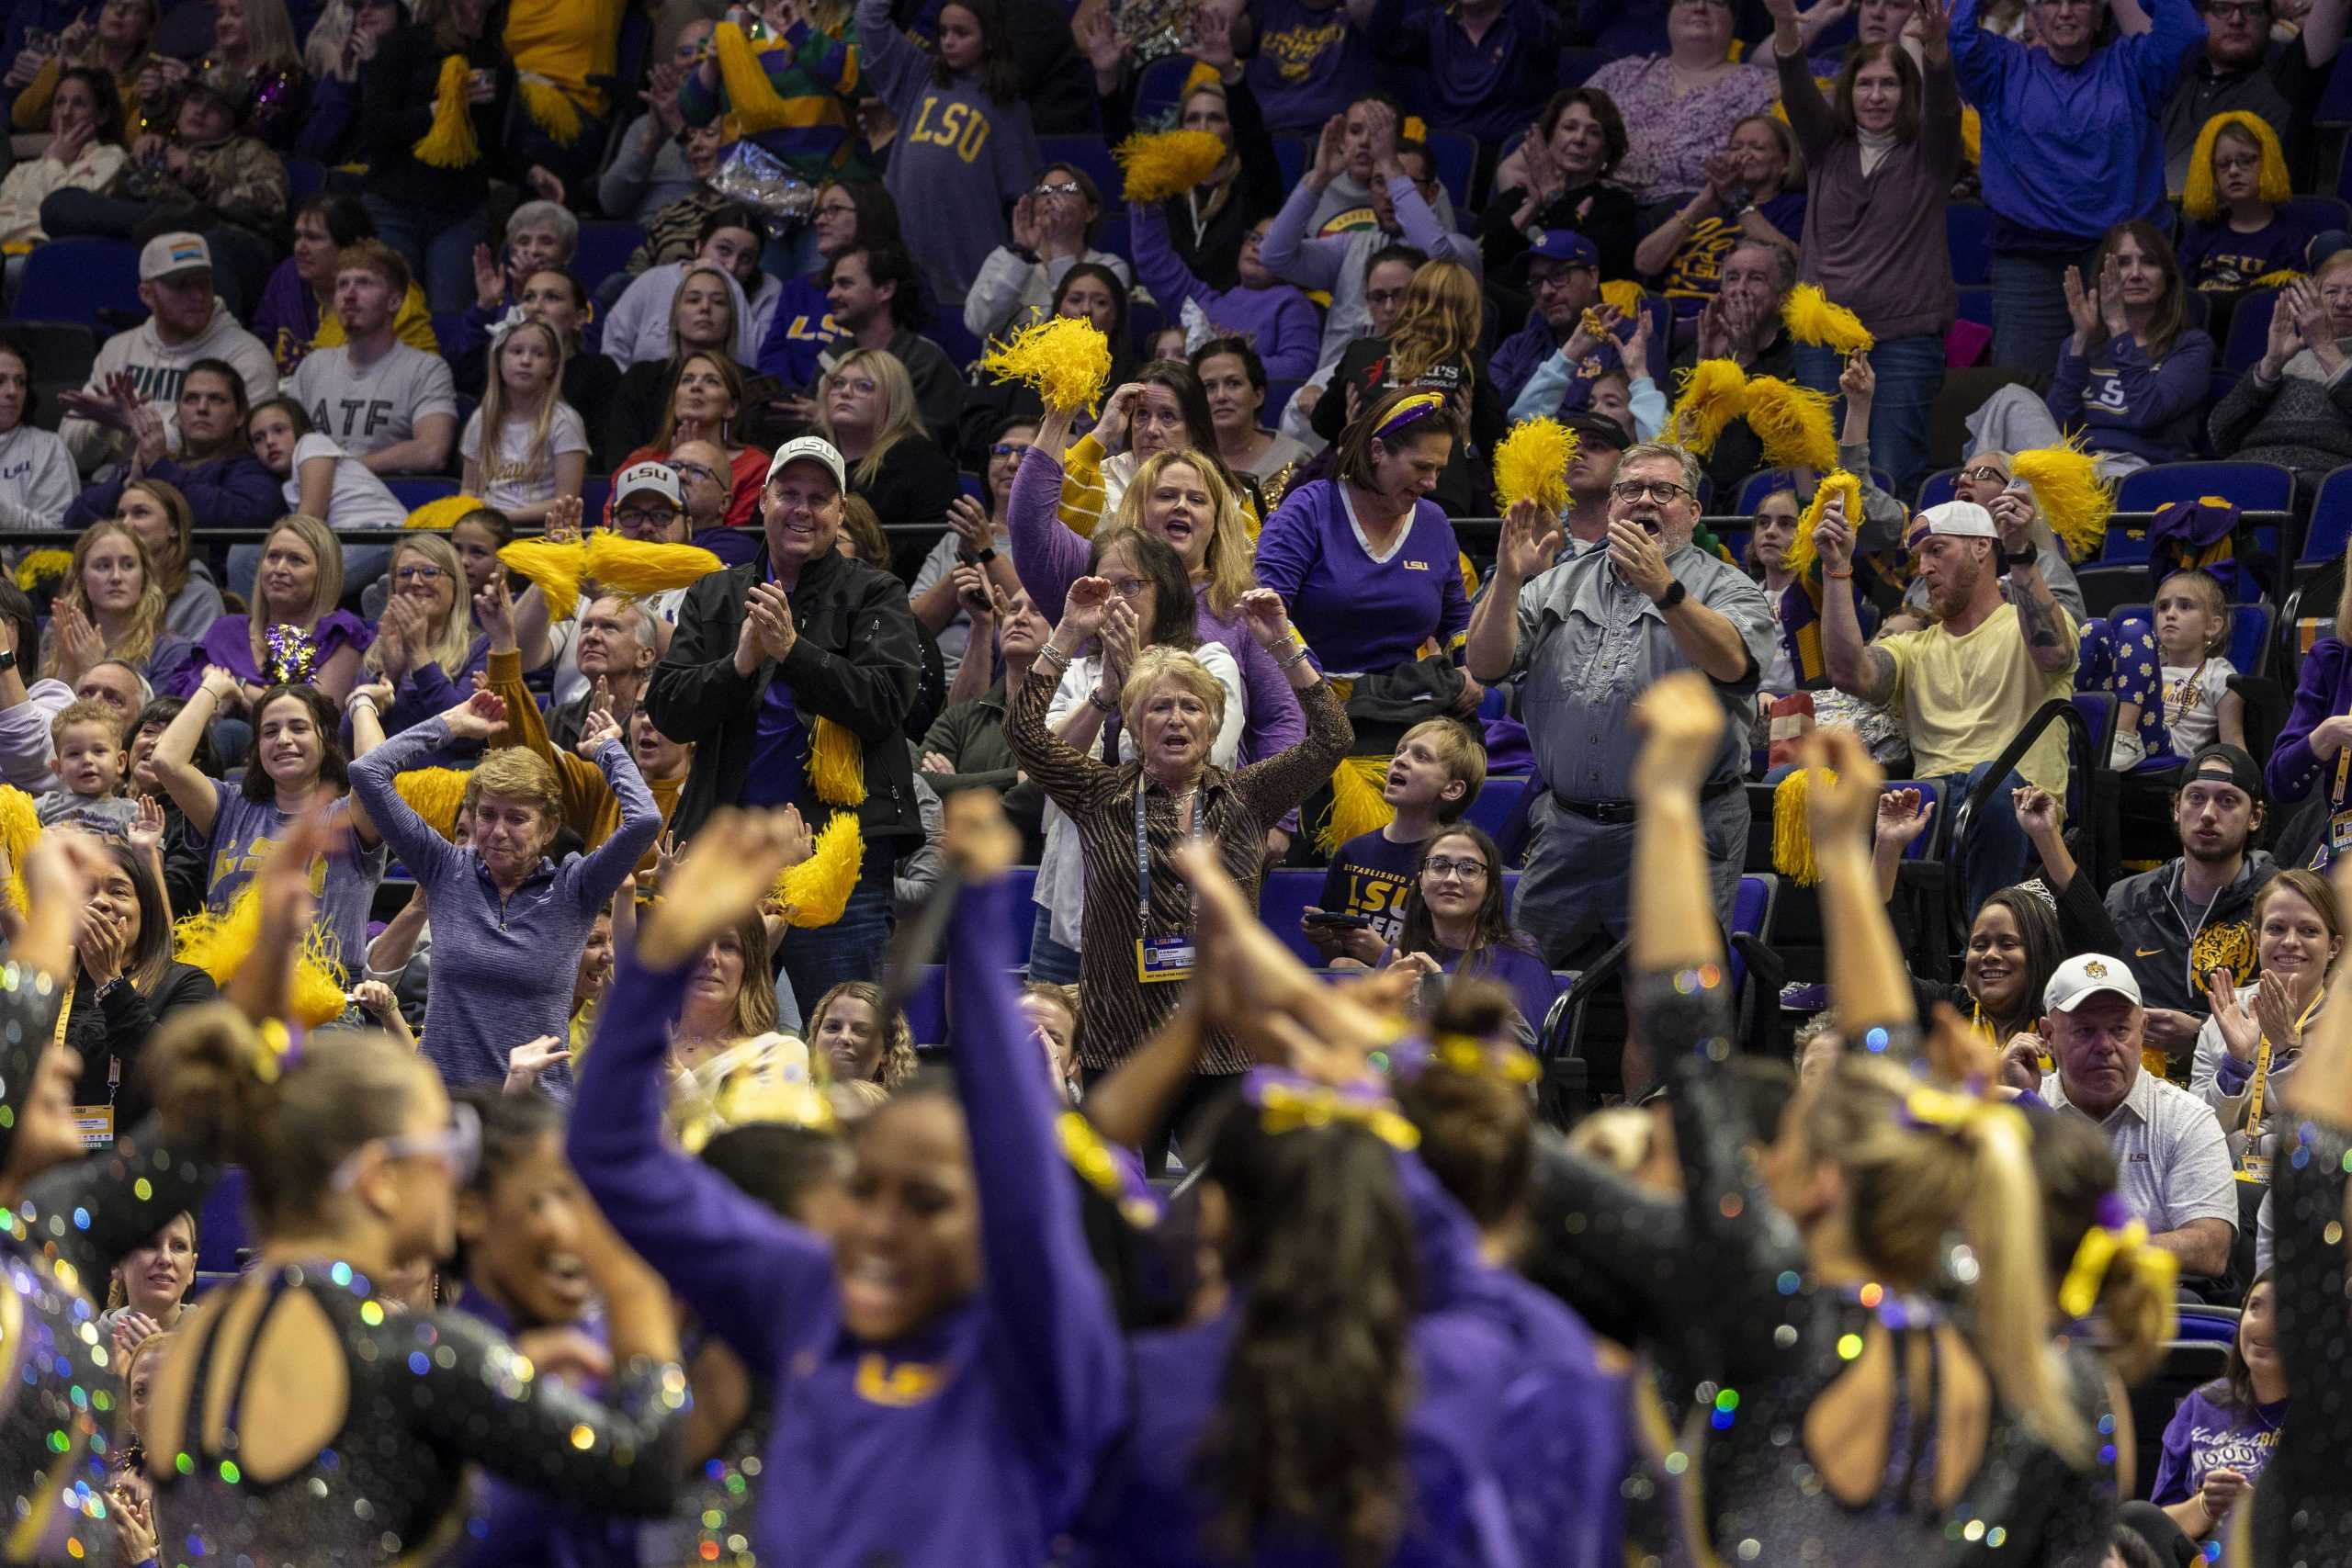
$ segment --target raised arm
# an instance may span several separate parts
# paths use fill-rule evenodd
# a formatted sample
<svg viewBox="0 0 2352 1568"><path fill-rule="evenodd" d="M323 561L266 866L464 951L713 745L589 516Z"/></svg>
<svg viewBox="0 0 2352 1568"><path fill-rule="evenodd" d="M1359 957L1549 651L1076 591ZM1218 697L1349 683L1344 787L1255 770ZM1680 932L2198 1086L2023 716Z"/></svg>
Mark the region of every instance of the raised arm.
<svg viewBox="0 0 2352 1568"><path fill-rule="evenodd" d="M209 839L218 814L219 801L214 782L193 765L193 756L226 696L237 689L236 677L218 667L207 667L201 683L158 739L150 759L157 781L183 812L197 836Z"/></svg>
<svg viewBox="0 0 2352 1568"><path fill-rule="evenodd" d="M1844 498L1833 495L1826 503L1814 536L1822 572L1822 644L1826 671L1833 685L1871 704L1883 705L1893 699L1898 687L1898 666L1893 652L1864 644L1852 584L1853 526L1844 514Z"/></svg>
<svg viewBox="0 0 2352 1568"><path fill-rule="evenodd" d="M1116 771L1071 747L1052 734L1046 718L1053 694L1079 649L1099 631L1110 600L1110 585L1104 579L1082 577L1070 585L1068 605L1047 643L1041 649L1024 683L1010 694L1005 722L1006 739L1020 764L1057 803L1074 814L1083 809L1090 796L1115 775Z"/></svg>
<svg viewBox="0 0 2352 1568"><path fill-rule="evenodd" d="M1304 803L1329 776L1345 754L1354 734L1338 697L1308 656L1307 647L1291 625L1279 595L1261 586L1244 594L1238 604L1244 626L1255 641L1273 658L1295 694L1306 720L1306 737L1287 750L1250 764L1235 774L1234 785L1267 826Z"/></svg>
<svg viewBox="0 0 2352 1568"><path fill-rule="evenodd" d="M1529 500L1513 502L1506 517L1494 569L1483 594L1471 607L1464 650L1464 665L1472 677L1489 686L1506 678L1516 665L1521 636L1522 590L1530 581L1548 570L1563 538L1555 515Z"/></svg>
<svg viewBox="0 0 2352 1568"><path fill-rule="evenodd" d="M1060 453L1070 425L1069 412L1048 409L1041 421L1037 436L1021 460L1006 501L1013 565L1040 615L1059 621L1070 585L1086 571L1089 545L1061 521L1059 511L1065 474Z"/></svg>
<svg viewBox="0 0 2352 1568"><path fill-rule="evenodd" d="M487 722L476 729L455 717L469 711L469 702L400 733L350 766L351 794L403 865L428 888L458 867L464 855L401 798L394 783L398 774L466 731L483 736L491 731Z"/></svg>
<svg viewBox="0 0 2352 1568"><path fill-rule="evenodd" d="M2073 669L2076 661L2079 634L2075 625L2057 602L2040 564L2039 551L2029 532L2014 523L2014 513L2006 512L1998 521L2003 531L2002 547L2009 554L2008 581L2011 599L2017 609L2020 632L2036 669L2052 675Z"/></svg>
<svg viewBox="0 0 2352 1568"><path fill-rule="evenodd" d="M620 818L613 832L603 843L589 851L577 864L576 888L583 908L604 906L652 847L663 826L661 810L637 767L619 727L605 709L591 715L591 724L602 723L582 738L580 751L593 757L619 808Z"/></svg>
<svg viewBox="0 0 2352 1568"><path fill-rule="evenodd" d="M795 812L752 814L722 809L704 827L617 968L593 1041L581 1064L566 1151L580 1178L613 1224L715 1333L755 1369L781 1369L787 1344L831 1297L831 1254L822 1241L746 1194L718 1172L683 1153L664 1136L662 1065L689 977L709 942L758 905L788 859L807 842Z"/></svg>

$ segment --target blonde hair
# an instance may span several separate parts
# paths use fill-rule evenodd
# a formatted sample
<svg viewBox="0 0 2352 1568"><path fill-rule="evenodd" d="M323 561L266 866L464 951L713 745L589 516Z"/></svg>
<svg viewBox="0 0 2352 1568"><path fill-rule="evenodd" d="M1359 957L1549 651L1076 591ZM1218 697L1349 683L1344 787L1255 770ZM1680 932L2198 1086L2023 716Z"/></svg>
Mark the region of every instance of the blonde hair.
<svg viewBox="0 0 2352 1568"><path fill-rule="evenodd" d="M1460 819L1477 797L1485 783L1487 762L1486 749L1476 732L1464 723L1452 718L1431 718L1414 725L1397 739L1397 750L1418 737L1425 739L1446 770L1449 782L1460 781L1466 785L1463 797L1451 802L1441 800L1433 812L1440 824L1450 824Z"/></svg>
<svg viewBox="0 0 2352 1568"><path fill-rule="evenodd" d="M873 377L881 405L869 450L851 469L853 482L860 486L872 484L890 449L902 440L924 435L917 399L906 367L894 355L883 350L856 349L843 355L826 374L825 385L861 370ZM817 434L838 446L829 404L821 397L814 428Z"/></svg>
<svg viewBox="0 0 2352 1568"><path fill-rule="evenodd" d="M464 668L472 649L473 636L465 573L453 547L438 534L418 533L395 544L385 571L397 593L397 574L403 553L420 554L443 572L451 584L452 601L443 624L435 628L423 654L425 660L439 664L445 672L454 676ZM367 668L379 673L384 670L381 640L370 647L365 660Z"/></svg>
<svg viewBox="0 0 2352 1568"><path fill-rule="evenodd" d="M902 1011L893 1011L886 1018L882 1016L880 987L869 981L854 980L838 983L821 996L808 1022L807 1034L813 1042L820 1034L831 1007L842 998L865 1003L884 1043L873 1080L846 1080L850 1085L872 1081L884 1094L897 1090L913 1077L918 1063L912 1033ZM812 1048L809 1055L821 1085L834 1087L829 1051Z"/></svg>
<svg viewBox="0 0 2352 1568"><path fill-rule="evenodd" d="M113 534L128 541L141 567L142 592L119 641L107 646L106 658L138 668L145 665L164 633L167 604L149 551L134 529L117 518L90 523L74 545L60 600L74 604L96 626L97 622L82 579L86 559L99 542ZM59 673L62 639L51 638L43 658L42 675L53 677Z"/></svg>
<svg viewBox="0 0 2352 1568"><path fill-rule="evenodd" d="M461 799L461 807L471 813L484 795L530 805L541 811L551 840L561 820L561 799L560 783L553 765L545 758L526 747L511 746L490 750L468 775Z"/></svg>
<svg viewBox="0 0 2352 1568"><path fill-rule="evenodd" d="M307 633L342 600L342 557L339 540L323 523L304 513L289 514L272 527L261 545L265 556L272 540L282 532L298 536L313 554L316 570L311 604L299 622L269 620L257 581L249 619L249 649L256 669L266 671L269 668L266 633L271 625L294 625Z"/></svg>
<svg viewBox="0 0 2352 1568"><path fill-rule="evenodd" d="M1233 618L1241 597L1257 586L1254 570L1254 550L1245 521L1240 495L1228 481L1221 464L1189 447L1155 454L1140 463L1109 519L1111 527L1141 530L1148 499L1166 468L1181 464L1191 466L1200 476L1212 502L1213 514L1204 568L1210 611L1220 621Z"/></svg>
<svg viewBox="0 0 2352 1568"><path fill-rule="evenodd" d="M1954 1236L1966 1240L1977 1269L1965 1321L1972 1346L2002 1399L2025 1417L2041 1438L2074 1462L2087 1452L2089 1440L2053 1359L2046 1328L2053 1292L2045 1263L2041 1199L2032 1163L2029 1130L2020 1114L2007 1107L1980 1103L1948 1123L1910 1125L1904 1113L1923 1087L1897 1066L1864 1056L1845 1056L1812 1084L1793 1105L1810 1158L1834 1161L1843 1171L1852 1238L1863 1262L1894 1289L1926 1290L1942 1280Z"/></svg>
<svg viewBox="0 0 2352 1568"><path fill-rule="evenodd" d="M1475 378L1475 353L1481 329L1482 299L1477 281L1466 267L1451 261L1434 260L1424 263L1413 273L1403 307L1388 335L1388 378L1397 386L1411 386L1434 367L1458 363L1465 367L1465 385Z"/></svg>
<svg viewBox="0 0 2352 1568"><path fill-rule="evenodd" d="M1193 652L1163 645L1155 645L1137 652L1119 696L1122 717L1131 734L1140 734L1140 716L1146 703L1159 687L1171 684L1199 698L1210 712L1212 730L1222 726L1227 698L1224 687Z"/></svg>
<svg viewBox="0 0 2352 1568"><path fill-rule="evenodd" d="M2230 631L2230 615L2226 598L2220 583L2211 574L2199 570L2189 569L2176 571L2165 577L2158 585L2157 597L2161 598L2175 583L2184 583L2190 587L2213 624L2206 641L2205 653L2210 656L2228 645Z"/></svg>
<svg viewBox="0 0 2352 1568"><path fill-rule="evenodd" d="M567 353L560 334L544 321L526 319L511 325L492 344L490 368L478 414L480 457L477 461L486 472L500 447L503 427L511 417L526 417L530 434L525 462L533 471L548 465L550 433L557 410L561 402L561 385ZM503 351L518 334L528 330L545 335L552 356L552 374L536 410L526 416L507 406L510 394L503 382Z"/></svg>
<svg viewBox="0 0 2352 1568"><path fill-rule="evenodd" d="M257 73L275 68L295 68L302 64L302 56L285 0L245 0L248 46L253 70Z"/></svg>

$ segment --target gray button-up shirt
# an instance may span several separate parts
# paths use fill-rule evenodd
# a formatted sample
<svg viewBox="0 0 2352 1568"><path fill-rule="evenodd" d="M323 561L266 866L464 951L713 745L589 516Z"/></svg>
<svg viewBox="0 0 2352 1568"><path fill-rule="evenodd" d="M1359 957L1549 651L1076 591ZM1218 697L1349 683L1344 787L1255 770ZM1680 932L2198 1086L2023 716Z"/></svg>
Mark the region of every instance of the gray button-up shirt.
<svg viewBox="0 0 2352 1568"><path fill-rule="evenodd" d="M2213 1109L2194 1094L2143 1070L2122 1101L2099 1122L2119 1166L2118 1193L2131 1215L2144 1222L2153 1235L2177 1230L2196 1219L2213 1218L2224 1221L2235 1231L2239 1217L2238 1198L2226 1140ZM2085 1114L2067 1101L2060 1073L2047 1074L2040 1093L2053 1107Z"/></svg>
<svg viewBox="0 0 2352 1568"><path fill-rule="evenodd" d="M1690 666L1657 604L1617 575L1605 548L1591 548L1556 565L1524 586L1518 605L1518 653L1513 671L1521 692L1521 712L1538 766L1554 793L1574 802L1630 799L1633 766L1640 746L1632 705L1660 676ZM1687 544L1667 556L1668 565L1692 600L1731 620L1748 649L1751 666L1741 682L1713 683L1732 717L1710 782L1743 777L1748 763L1748 714L1775 633L1768 601L1758 586L1737 569Z"/></svg>

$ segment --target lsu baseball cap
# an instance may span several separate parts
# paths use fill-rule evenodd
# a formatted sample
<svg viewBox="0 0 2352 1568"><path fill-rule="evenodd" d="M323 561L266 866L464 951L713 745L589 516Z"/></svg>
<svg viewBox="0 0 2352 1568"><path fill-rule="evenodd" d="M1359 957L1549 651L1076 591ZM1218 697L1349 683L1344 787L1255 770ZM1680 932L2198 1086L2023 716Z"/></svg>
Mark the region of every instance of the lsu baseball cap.
<svg viewBox="0 0 2352 1568"><path fill-rule="evenodd" d="M208 243L200 234L178 231L159 235L147 242L141 252L139 276L141 283L197 270L210 270L213 265Z"/></svg>
<svg viewBox="0 0 2352 1568"><path fill-rule="evenodd" d="M2225 742L2214 741L2198 750L2182 777L2182 784L2201 780L2229 783L2243 791L2258 806L2265 801L2263 772L2245 750Z"/></svg>
<svg viewBox="0 0 2352 1568"><path fill-rule="evenodd" d="M1593 243L1570 229L1545 230L1527 252L1527 260L1548 259L1573 265L1598 269L1598 252Z"/></svg>
<svg viewBox="0 0 2352 1568"><path fill-rule="evenodd" d="M1999 534L1987 509L1973 502L1951 501L1924 509L1917 514L1905 536L1905 548L1917 549L1928 536L1982 538L1997 542Z"/></svg>
<svg viewBox="0 0 2352 1568"><path fill-rule="evenodd" d="M644 461L623 469L615 478L612 492L613 505L616 508L633 494L642 491L658 493L674 507L682 504L682 492L676 473L667 465L654 461Z"/></svg>
<svg viewBox="0 0 2352 1568"><path fill-rule="evenodd" d="M2118 958L2096 953L2080 954L2064 962L2052 975L2045 987L2044 1005L2046 1012L2071 1013L2091 996L2110 991L2125 998L2136 1007L2143 1004L2141 989L2129 965Z"/></svg>
<svg viewBox="0 0 2352 1568"><path fill-rule="evenodd" d="M766 480L772 482L787 465L797 461L813 461L821 465L833 476L838 490L847 491L845 465L842 456L832 445L820 437L805 435L788 440L776 449L766 475Z"/></svg>

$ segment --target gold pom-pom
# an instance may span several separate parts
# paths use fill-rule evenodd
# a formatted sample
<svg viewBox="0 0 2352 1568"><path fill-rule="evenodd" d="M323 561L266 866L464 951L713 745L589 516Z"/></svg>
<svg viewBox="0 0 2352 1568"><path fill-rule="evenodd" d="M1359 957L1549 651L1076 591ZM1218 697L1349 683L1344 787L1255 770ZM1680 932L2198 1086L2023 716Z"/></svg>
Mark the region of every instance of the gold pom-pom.
<svg viewBox="0 0 2352 1568"><path fill-rule="evenodd" d="M403 527L446 532L455 525L456 522L471 512L481 509L486 504L475 496L460 494L426 502L410 513L403 523Z"/></svg>
<svg viewBox="0 0 2352 1568"><path fill-rule="evenodd" d="M2063 446L2018 453L2012 458L2012 476L2029 485L2039 515L2060 541L2070 559L2083 560L2103 549L2108 523L2115 509L2115 491L2098 473L2097 458L2084 448L2080 434Z"/></svg>
<svg viewBox="0 0 2352 1568"><path fill-rule="evenodd" d="M863 768L862 743L854 734L832 719L819 717L806 772L820 798L830 805L853 807L863 804L866 796Z"/></svg>
<svg viewBox="0 0 2352 1568"><path fill-rule="evenodd" d="M454 839L456 819L469 776L469 771L446 768L424 768L406 771L394 776L394 787L399 795L417 815L445 838Z"/></svg>
<svg viewBox="0 0 2352 1568"><path fill-rule="evenodd" d="M463 56L451 54L442 60L436 85L431 127L426 135L413 144L412 152L421 162L436 168L454 169L470 166L481 156L471 118L468 95L470 68Z"/></svg>
<svg viewBox="0 0 2352 1568"><path fill-rule="evenodd" d="M2280 288L2296 282L2303 280L2308 275L2291 268L2288 268L2267 273L2258 276L2249 287Z"/></svg>
<svg viewBox="0 0 2352 1568"><path fill-rule="evenodd" d="M1682 386L1667 424L1668 438L1702 457L1710 453L1725 427L1747 412L1748 381L1742 368L1730 359L1703 359L1682 373Z"/></svg>
<svg viewBox="0 0 2352 1568"><path fill-rule="evenodd" d="M1499 506L1506 510L1521 500L1532 500L1540 506L1557 513L1567 505L1566 471L1577 450L1577 434L1555 419L1542 416L1517 423L1496 447L1494 457L1494 481Z"/></svg>
<svg viewBox="0 0 2352 1568"><path fill-rule="evenodd" d="M1822 289L1813 284L1801 284L1791 293L1783 306L1783 323L1797 343L1828 348L1842 355L1871 350L1875 339L1851 310L1829 300Z"/></svg>
<svg viewBox="0 0 2352 1568"><path fill-rule="evenodd" d="M1808 796L1814 769L1798 768L1785 778L1774 791L1772 849L1774 869L1799 886L1813 886L1821 879L1807 815ZM1829 783L1837 778L1832 770L1818 770Z"/></svg>
<svg viewBox="0 0 2352 1568"><path fill-rule="evenodd" d="M578 138L582 124L580 111L568 96L551 82L525 72L518 76L518 87L526 113L558 146L570 148Z"/></svg>
<svg viewBox="0 0 2352 1568"><path fill-rule="evenodd" d="M1183 194L1209 178L1229 154L1225 142L1212 132L1182 130L1129 136L1113 151L1125 175L1124 198L1131 203L1153 203Z"/></svg>
<svg viewBox="0 0 2352 1568"><path fill-rule="evenodd" d="M576 608L580 583L585 570L586 549L580 542L556 543L542 539L524 539L503 546L498 552L499 562L540 588L550 621L569 620Z"/></svg>
<svg viewBox="0 0 2352 1568"><path fill-rule="evenodd" d="M1343 759L1331 775L1332 807L1317 836L1317 844L1328 853L1334 853L1348 840L1385 828L1394 820L1395 811L1383 796L1382 790L1391 758L1368 756Z"/></svg>
<svg viewBox="0 0 2352 1568"><path fill-rule="evenodd" d="M1823 474L1838 466L1831 400L1825 394L1777 378L1756 377L1747 382L1747 422L1762 445L1765 462L1771 467L1803 467Z"/></svg>
<svg viewBox="0 0 2352 1568"><path fill-rule="evenodd" d="M1602 302L1615 308L1623 314L1629 316L1640 308L1647 297L1645 289L1638 283L1629 279L1613 279L1600 284L1599 297Z"/></svg>
<svg viewBox="0 0 2352 1568"><path fill-rule="evenodd" d="M1111 371L1112 358L1108 340L1090 321L1062 316L1023 328L1007 340L991 345L979 360L979 368L1002 380L1017 381L1034 388L1048 408L1057 411L1092 409Z"/></svg>
<svg viewBox="0 0 2352 1568"><path fill-rule="evenodd" d="M72 553L67 549L45 548L29 551L19 561L13 575L17 585L29 593L43 585L62 581L72 568Z"/></svg>
<svg viewBox="0 0 2352 1568"><path fill-rule="evenodd" d="M1859 528L1863 519L1860 479L1846 470L1837 469L1822 478L1811 501L1798 521L1794 536L1786 552L1784 565L1800 579L1811 570L1816 558L1814 533L1831 497L1844 497L1844 515L1849 528Z"/></svg>
<svg viewBox="0 0 2352 1568"><path fill-rule="evenodd" d="M175 959L207 973L218 986L225 987L232 980L257 944L260 933L259 885L250 880L223 914L204 910L178 921L174 928ZM315 921L306 929L295 965L291 1001L293 1017L306 1027L315 1028L335 1020L345 1010L345 970L332 954L329 934Z"/></svg>
<svg viewBox="0 0 2352 1568"><path fill-rule="evenodd" d="M639 541L602 530L592 536L586 545L585 575L605 590L637 598L693 583L724 567L713 552L695 546Z"/></svg>
<svg viewBox="0 0 2352 1568"><path fill-rule="evenodd" d="M38 817L37 804L30 795L13 786L0 785L0 848L4 848L8 863L7 902L20 914L29 913L29 899L23 883L23 866L27 856L43 831Z"/></svg>
<svg viewBox="0 0 2352 1568"><path fill-rule="evenodd" d="M810 930L830 925L840 919L859 877L863 853L862 835L855 811L838 811L816 836L810 858L783 872L775 887L775 897L785 908L789 924Z"/></svg>

